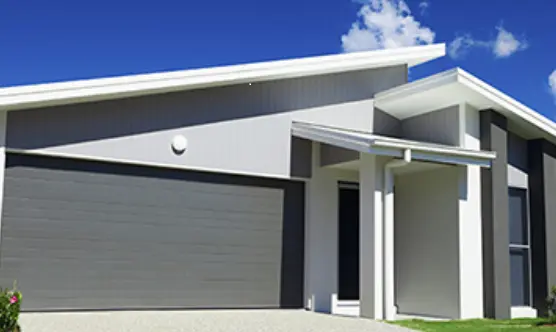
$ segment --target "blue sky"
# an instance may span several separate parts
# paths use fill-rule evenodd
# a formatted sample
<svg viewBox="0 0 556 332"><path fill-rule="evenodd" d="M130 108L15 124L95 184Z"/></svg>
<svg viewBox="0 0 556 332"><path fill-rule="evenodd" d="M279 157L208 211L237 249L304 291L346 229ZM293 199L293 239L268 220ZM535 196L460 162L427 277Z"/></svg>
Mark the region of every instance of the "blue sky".
<svg viewBox="0 0 556 332"><path fill-rule="evenodd" d="M386 48L438 42L446 42L451 55L411 70L411 79L417 79L447 69L459 66L549 117L556 120L556 72L552 77L553 91L548 78L556 69L556 20L552 20L556 7L556 1L548 0L515 1L511 0L408 0L404 1L372 0L364 1L336 0L286 0L271 2L256 0L214 1L168 0L149 1L107 0L84 1L66 0L4 0L0 7L0 86L6 86L202 67L354 51L362 49ZM399 27L404 27L404 33L399 34Z"/></svg>

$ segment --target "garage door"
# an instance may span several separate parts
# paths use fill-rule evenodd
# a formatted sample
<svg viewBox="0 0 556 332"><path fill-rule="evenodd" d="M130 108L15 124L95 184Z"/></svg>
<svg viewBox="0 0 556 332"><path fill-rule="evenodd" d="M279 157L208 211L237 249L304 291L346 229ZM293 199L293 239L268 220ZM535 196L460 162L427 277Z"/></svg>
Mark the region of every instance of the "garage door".
<svg viewBox="0 0 556 332"><path fill-rule="evenodd" d="M293 182L143 167L55 158L9 154L7 158L0 255L0 279L5 286L16 280L24 295L24 310L31 310L167 308L301 307L303 292L303 184Z"/></svg>

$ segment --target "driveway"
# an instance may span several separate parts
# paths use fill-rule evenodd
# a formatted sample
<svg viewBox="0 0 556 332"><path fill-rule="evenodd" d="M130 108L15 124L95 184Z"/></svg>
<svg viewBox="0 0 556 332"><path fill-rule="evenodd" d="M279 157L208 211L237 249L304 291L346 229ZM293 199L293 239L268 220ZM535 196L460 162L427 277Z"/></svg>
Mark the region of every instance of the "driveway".
<svg viewBox="0 0 556 332"><path fill-rule="evenodd" d="M298 310L243 310L225 311L215 310L211 311L202 310L198 311L166 311L110 312L66 313L26 313L21 315L21 324L23 332L50 332L54 331L67 332L179 332L185 331L222 332L338 332L406 332L411 330L370 320L327 315Z"/></svg>

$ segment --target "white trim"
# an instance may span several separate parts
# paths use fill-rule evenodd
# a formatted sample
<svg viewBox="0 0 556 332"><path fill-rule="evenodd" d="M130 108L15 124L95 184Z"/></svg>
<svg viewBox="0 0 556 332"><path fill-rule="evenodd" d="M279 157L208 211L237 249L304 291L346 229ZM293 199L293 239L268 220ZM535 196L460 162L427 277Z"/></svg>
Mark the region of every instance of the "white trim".
<svg viewBox="0 0 556 332"><path fill-rule="evenodd" d="M301 182L305 182L309 179L286 176L279 174L275 174L255 172L239 171L235 170L203 167L189 167L186 165L181 165L150 162L134 160L102 157L52 151L15 149L13 148L5 148L6 153L13 153L29 155L75 159L79 160L103 162L139 166L162 168L180 170L206 172L255 177L270 178L270 179L287 180Z"/></svg>
<svg viewBox="0 0 556 332"><path fill-rule="evenodd" d="M0 110L14 110L35 107L58 105L89 101L94 101L168 92L265 81L368 69L398 65L414 66L445 55L445 44L440 44L423 46L313 57L210 68L140 75L95 79L4 88L0 88Z"/></svg>
<svg viewBox="0 0 556 332"><path fill-rule="evenodd" d="M474 76L459 68L456 68L384 91L375 94L375 106L401 119L435 110L447 105L439 104L434 108L423 108L417 103L412 103L412 107L395 107L400 103L413 97L417 98L426 93L436 93L438 100L442 99L446 101L440 90L452 86L456 89L450 104L467 103L478 109L491 108L517 120L521 120L543 131L552 141L556 141L556 123L530 108ZM436 98L426 98L431 105L435 103Z"/></svg>
<svg viewBox="0 0 556 332"><path fill-rule="evenodd" d="M496 156L496 152L464 149L465 148L399 139L381 136L366 132L360 132L339 128L335 128L299 122L292 122L292 135L298 137L336 146L360 152L381 155L397 157L403 157L404 150L411 149L413 159L418 160L460 165L478 165L484 167L490 167L490 163Z"/></svg>
<svg viewBox="0 0 556 332"><path fill-rule="evenodd" d="M531 307L527 306L512 306L511 309L511 317L512 319L517 318L537 318L538 314L537 310Z"/></svg>
<svg viewBox="0 0 556 332"><path fill-rule="evenodd" d="M354 317L359 317L360 313L360 300L339 300L337 294L333 294L332 299L332 314L336 315Z"/></svg>

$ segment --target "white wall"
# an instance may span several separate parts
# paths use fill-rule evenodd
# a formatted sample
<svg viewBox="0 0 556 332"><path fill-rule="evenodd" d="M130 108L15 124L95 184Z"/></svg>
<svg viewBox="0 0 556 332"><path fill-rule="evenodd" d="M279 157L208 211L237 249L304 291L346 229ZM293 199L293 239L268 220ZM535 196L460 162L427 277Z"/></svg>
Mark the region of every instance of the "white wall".
<svg viewBox="0 0 556 332"><path fill-rule="evenodd" d="M396 302L399 313L437 317L458 318L459 313L458 214L458 189L459 173L457 167L447 167L434 170L397 175L395 181L395 255L396 277Z"/></svg>

